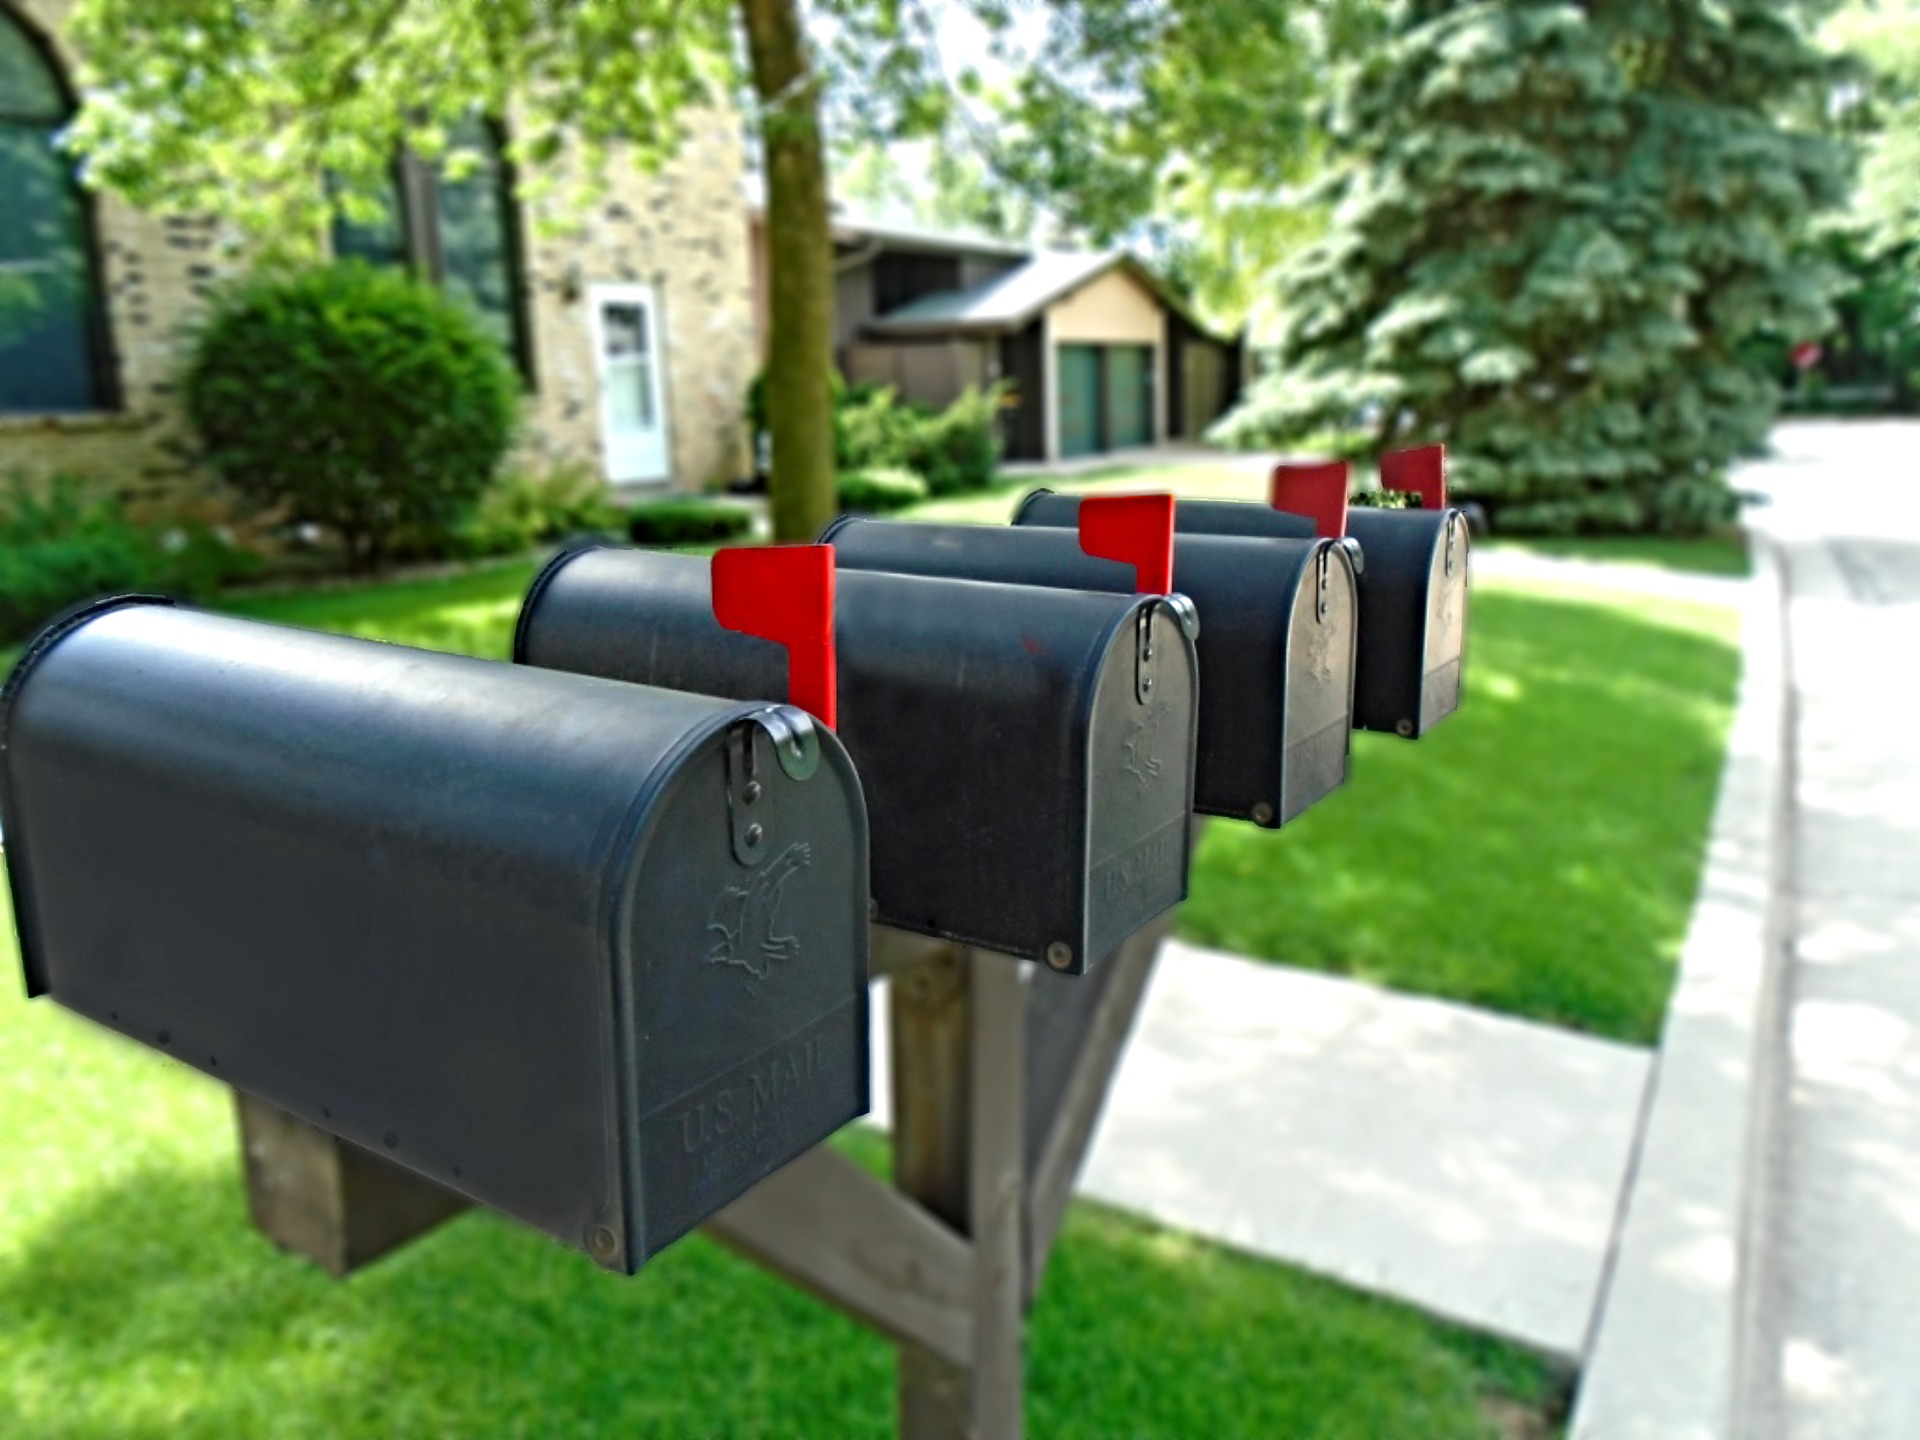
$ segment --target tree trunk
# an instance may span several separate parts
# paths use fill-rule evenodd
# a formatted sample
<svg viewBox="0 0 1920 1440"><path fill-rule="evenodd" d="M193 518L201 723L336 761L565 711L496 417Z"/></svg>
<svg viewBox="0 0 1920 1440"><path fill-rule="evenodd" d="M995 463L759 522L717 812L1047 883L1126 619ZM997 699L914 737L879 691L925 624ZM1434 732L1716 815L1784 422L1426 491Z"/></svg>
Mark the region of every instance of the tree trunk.
<svg viewBox="0 0 1920 1440"><path fill-rule="evenodd" d="M812 72L801 17L795 0L740 0L760 114L767 185L765 236L770 294L766 402L772 449L771 496L775 539L811 542L836 513L830 382L832 359L833 285L826 163L818 115L819 77Z"/></svg>

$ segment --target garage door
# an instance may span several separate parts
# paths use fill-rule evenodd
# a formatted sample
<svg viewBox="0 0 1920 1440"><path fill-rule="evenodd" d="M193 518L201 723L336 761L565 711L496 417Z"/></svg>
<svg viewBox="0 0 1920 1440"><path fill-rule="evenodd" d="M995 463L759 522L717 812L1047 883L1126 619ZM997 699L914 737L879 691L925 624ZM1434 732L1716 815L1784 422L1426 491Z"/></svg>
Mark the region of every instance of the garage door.
<svg viewBox="0 0 1920 1440"><path fill-rule="evenodd" d="M1109 346L1105 354L1107 418L1106 432L1108 449L1149 445L1153 438L1152 348L1143 346Z"/></svg>
<svg viewBox="0 0 1920 1440"><path fill-rule="evenodd" d="M1093 453L1101 448L1098 407L1101 393L1099 347L1085 345L1062 345L1057 348L1058 418L1060 455L1068 457Z"/></svg>

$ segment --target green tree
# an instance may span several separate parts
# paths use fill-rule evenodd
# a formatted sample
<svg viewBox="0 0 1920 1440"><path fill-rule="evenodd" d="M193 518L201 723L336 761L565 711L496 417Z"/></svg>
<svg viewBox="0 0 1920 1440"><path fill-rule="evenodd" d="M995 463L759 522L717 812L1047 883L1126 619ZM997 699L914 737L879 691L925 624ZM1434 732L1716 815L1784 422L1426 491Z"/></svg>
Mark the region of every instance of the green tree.
<svg viewBox="0 0 1920 1440"><path fill-rule="evenodd" d="M1832 274L1803 243L1810 218L1844 199L1849 170L1843 144L1783 117L1818 107L1845 73L1811 44L1794 5L1763 0L1408 0L1381 44L1346 69L1335 127L1346 161L1326 184L1331 230L1282 274L1287 316L1278 367L1221 426L1222 437L1249 445L1287 443L1328 428L1364 426L1366 450L1442 440L1452 449L1458 490L1483 500L1511 530L1693 530L1725 521L1734 509L1725 474L1731 459L1761 443L1777 402L1775 382L1742 346L1763 329L1803 337L1824 329Z"/></svg>
<svg viewBox="0 0 1920 1440"><path fill-rule="evenodd" d="M1238 166L1238 173L1288 177L1315 142L1311 114L1318 87L1306 9L1295 0L1058 0L1038 7L1009 0L822 0L804 14L796 0L491 0L483 5L434 0L78 0L74 23L89 63L89 97L74 134L92 179L147 205L225 215L267 255L312 256L334 207L367 222L398 144L434 161L448 155L450 135L475 112L513 116L509 153L530 192L590 193L616 141L650 165L674 152L683 111L726 91L750 93L767 178L771 329L767 372L776 535L810 537L833 511L828 383L831 362L832 280L823 112L849 137L971 138L992 178L1102 241L1151 211L1173 166ZM1330 0L1329 16L1367 13L1378 0Z"/></svg>

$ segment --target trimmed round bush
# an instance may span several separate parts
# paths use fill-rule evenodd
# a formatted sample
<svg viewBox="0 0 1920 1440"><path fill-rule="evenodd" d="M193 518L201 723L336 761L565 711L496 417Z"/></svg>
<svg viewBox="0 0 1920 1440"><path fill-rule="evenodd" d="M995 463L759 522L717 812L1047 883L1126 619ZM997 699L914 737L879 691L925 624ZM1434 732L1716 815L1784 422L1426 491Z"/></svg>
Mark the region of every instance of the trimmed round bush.
<svg viewBox="0 0 1920 1440"><path fill-rule="evenodd" d="M889 514L912 506L928 498L930 489L921 476L897 467L844 472L837 478L837 490L840 508L844 513Z"/></svg>
<svg viewBox="0 0 1920 1440"><path fill-rule="evenodd" d="M429 543L451 539L487 486L512 440L518 414L519 384L496 342L458 305L404 272L351 262L247 279L220 296L192 344L184 380L187 410L210 467L250 504L333 530L354 569L379 568L397 530Z"/></svg>

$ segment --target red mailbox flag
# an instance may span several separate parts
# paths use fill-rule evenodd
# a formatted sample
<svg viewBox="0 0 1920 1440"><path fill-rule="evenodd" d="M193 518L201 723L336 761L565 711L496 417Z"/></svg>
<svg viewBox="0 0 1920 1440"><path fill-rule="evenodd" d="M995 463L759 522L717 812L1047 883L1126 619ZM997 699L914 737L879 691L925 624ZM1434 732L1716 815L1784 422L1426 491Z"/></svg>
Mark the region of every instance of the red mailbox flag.
<svg viewBox="0 0 1920 1440"><path fill-rule="evenodd" d="M711 569L712 604L716 619L722 626L784 645L788 655L788 699L832 729L837 723L837 681L834 636L835 562L830 544L727 548L714 553Z"/></svg>
<svg viewBox="0 0 1920 1440"><path fill-rule="evenodd" d="M1442 444L1389 453L1380 460L1380 477L1382 488L1389 491L1414 493L1420 496L1422 508L1429 510L1445 509L1447 504L1445 448Z"/></svg>
<svg viewBox="0 0 1920 1440"><path fill-rule="evenodd" d="M1340 538L1346 534L1349 485L1349 466L1342 461L1277 464L1271 473L1271 505L1274 509L1307 517L1315 521L1317 535L1322 538Z"/></svg>
<svg viewBox="0 0 1920 1440"><path fill-rule="evenodd" d="M1081 501L1078 514L1078 531L1081 550L1090 555L1134 565L1136 593L1169 594L1173 588L1175 500L1171 493L1089 497Z"/></svg>

